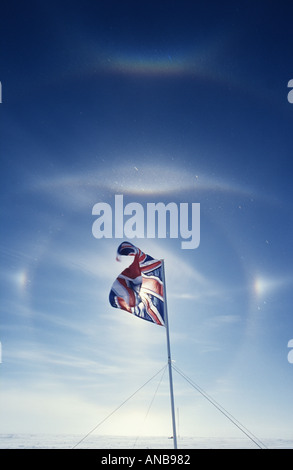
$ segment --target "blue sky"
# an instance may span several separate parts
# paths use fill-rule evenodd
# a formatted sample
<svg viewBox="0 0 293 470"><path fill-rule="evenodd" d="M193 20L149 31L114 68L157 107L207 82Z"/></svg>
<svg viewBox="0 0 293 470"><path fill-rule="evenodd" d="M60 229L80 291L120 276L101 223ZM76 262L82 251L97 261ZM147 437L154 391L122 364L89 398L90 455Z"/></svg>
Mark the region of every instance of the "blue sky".
<svg viewBox="0 0 293 470"><path fill-rule="evenodd" d="M1 391L0 433L60 432L85 434L164 366L166 359L165 330L112 308L107 299L112 284L124 265L115 261L116 250L122 239L94 239L92 207L98 202L114 203L115 194L123 194L125 203L172 202L195 202L201 205L201 242L196 250L182 250L179 239L136 239L131 241L155 258L165 259L172 356L175 364L260 438L292 437L292 403L293 365L288 362L288 341L293 338L292 306L292 141L293 107L288 101L288 81L293 78L291 11L286 2L150 2L84 1L39 3L31 1L25 5L11 3L1 6L1 34L0 79L2 84L1 125L1 328L2 361L0 365ZM146 414L160 375L96 431L102 434L171 434L168 380L165 374L147 419ZM180 434L194 436L239 436L239 432L178 375L174 373L175 406L180 418Z"/></svg>

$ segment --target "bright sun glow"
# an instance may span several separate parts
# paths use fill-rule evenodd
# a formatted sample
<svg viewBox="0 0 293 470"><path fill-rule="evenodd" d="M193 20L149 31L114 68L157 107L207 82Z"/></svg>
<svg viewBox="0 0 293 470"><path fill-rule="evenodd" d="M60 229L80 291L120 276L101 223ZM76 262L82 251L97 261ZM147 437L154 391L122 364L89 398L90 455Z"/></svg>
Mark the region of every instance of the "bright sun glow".
<svg viewBox="0 0 293 470"><path fill-rule="evenodd" d="M287 285L293 281L290 277L273 278L257 277L254 282L254 291L257 296L261 296L265 295L274 290L279 289Z"/></svg>

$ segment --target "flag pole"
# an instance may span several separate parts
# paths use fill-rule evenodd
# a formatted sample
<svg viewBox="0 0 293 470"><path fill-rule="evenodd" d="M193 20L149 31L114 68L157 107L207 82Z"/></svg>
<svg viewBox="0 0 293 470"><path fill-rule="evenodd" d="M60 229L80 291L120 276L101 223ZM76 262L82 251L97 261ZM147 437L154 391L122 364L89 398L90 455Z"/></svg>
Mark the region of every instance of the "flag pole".
<svg viewBox="0 0 293 470"><path fill-rule="evenodd" d="M165 272L164 261L162 258L162 277L164 289L164 316L166 332L167 346L168 361L169 379L170 389L171 409L172 419L173 433L173 437L174 449L177 449L177 444L176 425L175 416L174 395L173 390L172 369L171 350L170 346L169 325L168 321L167 302L166 289Z"/></svg>

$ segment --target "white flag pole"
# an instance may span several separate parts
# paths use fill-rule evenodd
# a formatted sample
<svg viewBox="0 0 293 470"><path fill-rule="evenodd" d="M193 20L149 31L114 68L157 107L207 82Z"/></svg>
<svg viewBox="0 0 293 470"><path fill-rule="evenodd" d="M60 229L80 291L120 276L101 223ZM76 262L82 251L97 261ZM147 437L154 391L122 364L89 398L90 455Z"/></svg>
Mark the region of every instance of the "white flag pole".
<svg viewBox="0 0 293 470"><path fill-rule="evenodd" d="M166 332L167 342L168 363L169 375L170 391L171 407L172 419L173 433L173 437L174 449L177 449L177 441L176 428L175 415L174 396L173 389L172 370L172 366L171 353L170 344L169 327L168 320L167 303L166 288L165 273L164 260L161 260L162 264L162 277L164 289L164 316Z"/></svg>

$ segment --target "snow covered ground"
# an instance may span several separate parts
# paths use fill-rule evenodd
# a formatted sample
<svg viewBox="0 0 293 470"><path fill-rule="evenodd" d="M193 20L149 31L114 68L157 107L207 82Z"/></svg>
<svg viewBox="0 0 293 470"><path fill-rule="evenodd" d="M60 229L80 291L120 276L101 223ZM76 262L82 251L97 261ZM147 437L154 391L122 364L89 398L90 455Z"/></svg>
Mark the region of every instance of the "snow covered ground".
<svg viewBox="0 0 293 470"><path fill-rule="evenodd" d="M173 440L166 437L148 437L114 436L92 435L89 436L80 443L84 436L68 435L4 434L0 434L0 449L70 449L74 448L79 449L173 449ZM257 449L258 447L251 440L243 438L219 438L197 437L178 437L178 449ZM293 449L293 440L279 439L267 439L262 441L268 449Z"/></svg>

